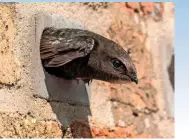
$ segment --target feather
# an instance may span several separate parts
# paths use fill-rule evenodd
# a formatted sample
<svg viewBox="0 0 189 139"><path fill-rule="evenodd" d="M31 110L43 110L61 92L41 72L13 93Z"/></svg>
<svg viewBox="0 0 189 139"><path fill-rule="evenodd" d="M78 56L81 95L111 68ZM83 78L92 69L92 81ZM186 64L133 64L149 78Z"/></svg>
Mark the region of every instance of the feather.
<svg viewBox="0 0 189 139"><path fill-rule="evenodd" d="M77 58L83 57L89 54L93 48L94 46L94 40L92 37L86 36L72 36L69 38L64 38L57 40L57 39L52 41L50 38L51 37L49 34L49 37L45 36L44 39L42 36L41 43L40 52L42 60L47 59L50 61L44 65L47 67L58 67L64 65L73 60Z"/></svg>

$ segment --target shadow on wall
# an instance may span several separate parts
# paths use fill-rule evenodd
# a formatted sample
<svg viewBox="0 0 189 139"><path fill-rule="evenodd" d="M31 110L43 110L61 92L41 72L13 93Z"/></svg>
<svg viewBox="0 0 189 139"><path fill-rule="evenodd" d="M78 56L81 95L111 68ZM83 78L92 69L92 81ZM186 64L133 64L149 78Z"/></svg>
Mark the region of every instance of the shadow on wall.
<svg viewBox="0 0 189 139"><path fill-rule="evenodd" d="M171 58L171 62L168 68L169 78L170 79L173 90L174 90L175 86L174 85L174 64L175 60L173 59L175 59L175 55L173 54Z"/></svg>
<svg viewBox="0 0 189 139"><path fill-rule="evenodd" d="M75 124L77 120L87 123L85 126L87 125L88 133L87 137L92 137L92 135L90 132L90 128L89 124L88 117L91 113L89 105L89 98L87 90L85 85L83 81L69 80L65 80L49 74L44 70L45 74L45 82L47 90L49 95L49 99L48 99L54 113L56 114L57 118L60 122L64 128L71 125L71 130L73 137L77 137L77 138L81 137L85 137L85 135L81 136L78 136L77 131L75 128L77 128L77 124ZM82 135L81 132L80 135Z"/></svg>

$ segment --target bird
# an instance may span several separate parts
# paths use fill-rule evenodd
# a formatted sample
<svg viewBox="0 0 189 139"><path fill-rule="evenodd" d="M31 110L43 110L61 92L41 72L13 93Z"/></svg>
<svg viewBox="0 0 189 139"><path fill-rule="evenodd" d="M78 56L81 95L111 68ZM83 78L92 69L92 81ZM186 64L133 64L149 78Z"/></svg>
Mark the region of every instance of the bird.
<svg viewBox="0 0 189 139"><path fill-rule="evenodd" d="M43 66L46 72L55 76L69 80L82 80L86 83L88 83L94 79L108 82L113 83L120 83L133 82L138 84L137 71L135 66L131 58L130 54L130 50L126 51L118 44L111 40L106 38L101 35L88 30L79 29L71 28L64 28L46 27L43 31L41 36L40 45L40 55Z"/></svg>

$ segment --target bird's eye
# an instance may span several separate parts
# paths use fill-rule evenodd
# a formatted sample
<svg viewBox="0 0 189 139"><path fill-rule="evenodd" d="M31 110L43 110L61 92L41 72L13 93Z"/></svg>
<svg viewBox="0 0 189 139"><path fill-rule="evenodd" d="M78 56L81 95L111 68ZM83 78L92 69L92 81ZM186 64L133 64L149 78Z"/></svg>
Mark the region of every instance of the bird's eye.
<svg viewBox="0 0 189 139"><path fill-rule="evenodd" d="M115 68L117 68L121 67L122 64L121 61L120 61L116 59L112 60L112 63Z"/></svg>

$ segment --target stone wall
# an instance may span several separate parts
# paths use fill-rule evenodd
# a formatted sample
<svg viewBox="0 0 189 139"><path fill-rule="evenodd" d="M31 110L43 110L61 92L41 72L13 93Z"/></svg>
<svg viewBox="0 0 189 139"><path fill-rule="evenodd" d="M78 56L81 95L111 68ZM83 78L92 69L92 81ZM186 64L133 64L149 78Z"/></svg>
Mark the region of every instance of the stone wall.
<svg viewBox="0 0 189 139"><path fill-rule="evenodd" d="M129 2L125 3L1 3L0 6L0 137L150 137L174 137L174 97L173 88L174 66L170 69L171 58L174 53L174 48L173 44L174 40L174 7L173 3L138 3ZM68 81L54 77L43 71L40 61L39 52L39 42L41 33L46 26L81 28L91 30L117 42L125 49L131 48L131 56L135 63L137 68L139 80L139 84L111 84L106 82L94 80L88 87L81 82L77 85L76 81ZM50 98L48 102L45 98Z"/></svg>

